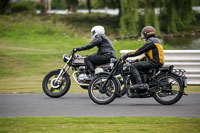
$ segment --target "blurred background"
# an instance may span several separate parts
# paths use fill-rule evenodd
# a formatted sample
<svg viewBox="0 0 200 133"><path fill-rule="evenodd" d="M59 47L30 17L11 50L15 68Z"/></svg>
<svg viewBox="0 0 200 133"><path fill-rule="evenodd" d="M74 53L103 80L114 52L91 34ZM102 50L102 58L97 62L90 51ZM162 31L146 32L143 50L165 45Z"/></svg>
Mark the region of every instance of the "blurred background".
<svg viewBox="0 0 200 133"><path fill-rule="evenodd" d="M72 23L87 23L90 27L87 26L89 32L91 25L96 23L102 25L109 26L108 30L108 35L111 35L113 40L128 39L133 39L137 38L140 34L141 29L146 25L151 25L155 27L158 35L164 40L164 42L176 48L181 49L193 49L200 48L199 44L200 24L200 0L145 0L80 0L1 0L0 5L0 14L14 14L19 13L48 15L52 14L69 15L73 14L73 17L68 20ZM61 19L68 18L63 16ZM97 15L96 13L102 13Z"/></svg>
<svg viewBox="0 0 200 133"><path fill-rule="evenodd" d="M106 34L112 41L118 57L120 56L119 51L123 49L135 49L142 46L144 43L140 36L141 29L147 25L151 25L155 27L158 38L160 38L165 49L200 49L200 0L0 0L0 93L35 93L42 92L41 85L42 80L46 73L51 70L63 67L62 56L64 53L68 53L75 47L79 47L90 42L91 36L90 29L96 25L100 25L105 26ZM73 83L74 88L69 91L73 92L80 92L84 91ZM78 53L84 55L90 54L95 52L96 48L86 51Z"/></svg>

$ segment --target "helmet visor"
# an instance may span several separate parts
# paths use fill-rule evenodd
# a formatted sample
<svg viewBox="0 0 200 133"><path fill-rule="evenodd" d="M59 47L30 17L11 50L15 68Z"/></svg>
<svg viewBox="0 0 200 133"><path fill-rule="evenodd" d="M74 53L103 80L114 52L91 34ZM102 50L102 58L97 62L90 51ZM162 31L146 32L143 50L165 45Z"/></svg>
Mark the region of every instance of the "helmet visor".
<svg viewBox="0 0 200 133"><path fill-rule="evenodd" d="M144 35L142 31L141 34L141 38L144 39Z"/></svg>

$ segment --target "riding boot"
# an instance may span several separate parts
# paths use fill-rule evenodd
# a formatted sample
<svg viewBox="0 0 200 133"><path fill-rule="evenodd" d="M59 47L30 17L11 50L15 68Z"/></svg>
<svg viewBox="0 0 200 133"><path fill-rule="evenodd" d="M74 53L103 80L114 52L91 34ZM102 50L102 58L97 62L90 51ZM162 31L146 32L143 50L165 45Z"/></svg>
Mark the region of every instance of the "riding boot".
<svg viewBox="0 0 200 133"><path fill-rule="evenodd" d="M131 71L132 75L135 80L136 84L133 85L129 87L129 89L134 90L144 90L144 91L148 90L148 85L146 83L142 83L142 81L140 75L140 74L137 69L133 64L131 67Z"/></svg>

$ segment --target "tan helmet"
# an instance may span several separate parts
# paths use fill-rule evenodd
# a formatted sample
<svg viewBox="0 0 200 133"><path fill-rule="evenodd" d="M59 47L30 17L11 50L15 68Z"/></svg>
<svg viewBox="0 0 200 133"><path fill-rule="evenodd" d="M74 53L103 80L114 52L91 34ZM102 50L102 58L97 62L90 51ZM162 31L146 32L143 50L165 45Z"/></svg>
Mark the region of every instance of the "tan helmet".
<svg viewBox="0 0 200 133"><path fill-rule="evenodd" d="M141 37L147 39L151 37L155 37L155 28L151 26L146 26L142 29L141 33Z"/></svg>

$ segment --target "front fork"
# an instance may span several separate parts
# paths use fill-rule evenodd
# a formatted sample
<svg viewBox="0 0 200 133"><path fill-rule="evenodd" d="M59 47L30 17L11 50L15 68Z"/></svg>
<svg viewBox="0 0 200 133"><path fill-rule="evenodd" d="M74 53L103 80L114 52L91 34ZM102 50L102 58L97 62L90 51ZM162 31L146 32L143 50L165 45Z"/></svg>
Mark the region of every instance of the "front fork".
<svg viewBox="0 0 200 133"><path fill-rule="evenodd" d="M100 92L106 92L106 86L111 78L113 77L116 71L116 68L120 62L119 60L115 65L113 69L111 71L107 79L100 89Z"/></svg>
<svg viewBox="0 0 200 133"><path fill-rule="evenodd" d="M56 83L58 83L58 80L63 76L66 71L67 73L70 67L67 63L66 63L64 67L63 66L63 70L62 68L58 76L56 77L55 82Z"/></svg>

